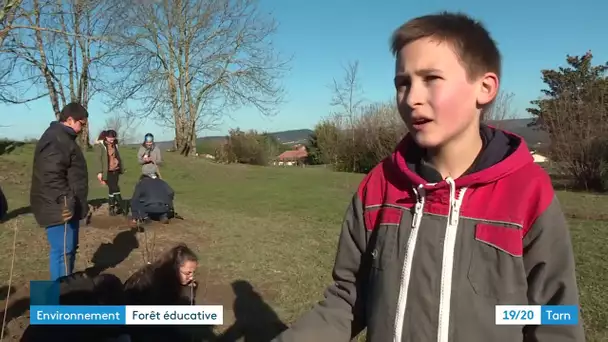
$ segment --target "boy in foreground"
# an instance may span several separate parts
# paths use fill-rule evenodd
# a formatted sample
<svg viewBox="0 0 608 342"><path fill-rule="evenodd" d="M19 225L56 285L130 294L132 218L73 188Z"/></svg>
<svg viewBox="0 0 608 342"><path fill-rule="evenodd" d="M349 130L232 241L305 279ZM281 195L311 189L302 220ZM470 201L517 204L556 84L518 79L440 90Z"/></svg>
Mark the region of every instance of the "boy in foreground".
<svg viewBox="0 0 608 342"><path fill-rule="evenodd" d="M370 172L361 183L347 211L341 233L333 273L334 284L327 288L324 300L274 340L284 342L347 342L367 327L367 340L373 342L493 342L536 341L547 342L584 341L582 320L576 325L515 326L495 324L495 305L579 305L572 246L566 222L548 175L535 163L524 141L516 135L480 124L480 118L498 94L501 64L499 51L483 26L464 15L444 13L414 18L397 29L392 38L392 51L396 57L395 87L399 111L409 131L393 153Z"/></svg>

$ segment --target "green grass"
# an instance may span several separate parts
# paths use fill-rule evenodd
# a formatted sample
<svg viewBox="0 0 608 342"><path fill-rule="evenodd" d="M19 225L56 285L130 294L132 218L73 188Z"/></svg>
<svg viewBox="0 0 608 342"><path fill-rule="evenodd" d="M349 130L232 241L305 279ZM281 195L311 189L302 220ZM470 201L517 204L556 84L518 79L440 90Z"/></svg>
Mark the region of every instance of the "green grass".
<svg viewBox="0 0 608 342"><path fill-rule="evenodd" d="M165 164L161 169L162 177L170 181L177 193L177 209L187 220L169 225L170 232L160 233L164 244L184 240L201 255L201 276L207 282L205 299L209 302L221 302L230 310L232 292L228 284L237 279L248 280L285 323L289 323L319 300L326 285L331 282L331 271L341 222L347 205L362 175L332 172L323 168L270 168L239 165L222 165L199 159L188 159L169 153L164 153ZM608 264L608 236L603 214L608 208L608 196L560 192L559 197L568 216L575 248L583 309L588 341L608 341L608 277L605 272ZM36 226L31 215L22 215L0 227L0 250L6 251L0 261L0 279L7 279L12 245L12 227L19 224L18 251L14 281L21 286L31 279L45 279L47 275L47 248L41 229ZM31 160L31 146L26 145L0 158L0 182L8 198L11 209L27 205ZM124 150L122 154L129 170L121 180L124 195L127 199L139 173L135 160L135 150ZM90 256L100 242L111 240L116 231L89 229L83 238L86 245L83 254ZM104 198L106 189L95 182L94 163L90 162L91 198ZM135 250L124 263L112 271L130 272L142 262ZM16 334L18 327L10 324L11 334Z"/></svg>

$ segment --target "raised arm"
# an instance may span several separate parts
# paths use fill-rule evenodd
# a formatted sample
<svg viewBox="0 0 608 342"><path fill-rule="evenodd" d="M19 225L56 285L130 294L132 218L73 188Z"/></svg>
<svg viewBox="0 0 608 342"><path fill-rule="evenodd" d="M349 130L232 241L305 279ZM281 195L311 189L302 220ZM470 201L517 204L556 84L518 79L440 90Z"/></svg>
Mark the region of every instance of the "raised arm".
<svg viewBox="0 0 608 342"><path fill-rule="evenodd" d="M143 157L146 151L146 148L142 146L140 146L139 150L137 155L139 164L142 165L146 163L143 159Z"/></svg>

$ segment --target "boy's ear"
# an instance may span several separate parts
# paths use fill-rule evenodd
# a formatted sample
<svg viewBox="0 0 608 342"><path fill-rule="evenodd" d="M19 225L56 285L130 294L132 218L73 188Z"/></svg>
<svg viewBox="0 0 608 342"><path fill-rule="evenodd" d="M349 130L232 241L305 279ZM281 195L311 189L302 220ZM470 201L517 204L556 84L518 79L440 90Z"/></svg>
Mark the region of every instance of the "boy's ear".
<svg viewBox="0 0 608 342"><path fill-rule="evenodd" d="M481 106L487 105L493 101L497 95L499 88L499 81L498 77L495 73L489 72L483 75L480 79L479 84L480 85L478 94L477 99L478 104Z"/></svg>

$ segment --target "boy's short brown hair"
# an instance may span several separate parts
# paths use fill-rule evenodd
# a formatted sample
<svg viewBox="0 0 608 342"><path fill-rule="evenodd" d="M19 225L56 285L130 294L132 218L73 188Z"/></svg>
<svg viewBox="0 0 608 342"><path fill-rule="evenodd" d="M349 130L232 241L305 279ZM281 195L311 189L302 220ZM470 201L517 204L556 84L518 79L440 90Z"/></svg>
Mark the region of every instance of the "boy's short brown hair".
<svg viewBox="0 0 608 342"><path fill-rule="evenodd" d="M63 108L59 114L59 122L66 122L68 118L72 117L71 118L76 121L81 120L87 120L89 116L88 112L80 103L72 102L63 107Z"/></svg>
<svg viewBox="0 0 608 342"><path fill-rule="evenodd" d="M421 16L410 20L395 30L391 38L391 51L396 58L400 50L409 43L424 38L433 38L451 44L467 73L468 78L472 80L477 78L487 72L494 72L500 79L501 65L501 58L499 50L489 33L481 23L462 13L441 12L437 14Z"/></svg>

